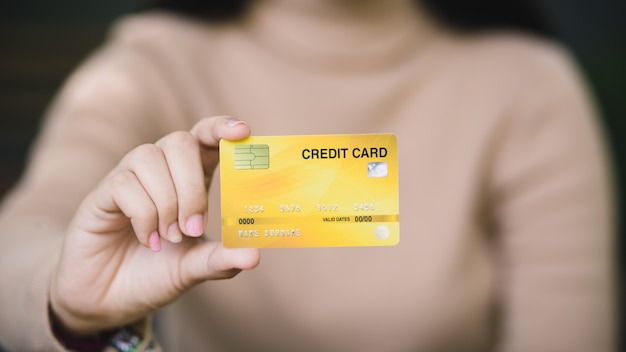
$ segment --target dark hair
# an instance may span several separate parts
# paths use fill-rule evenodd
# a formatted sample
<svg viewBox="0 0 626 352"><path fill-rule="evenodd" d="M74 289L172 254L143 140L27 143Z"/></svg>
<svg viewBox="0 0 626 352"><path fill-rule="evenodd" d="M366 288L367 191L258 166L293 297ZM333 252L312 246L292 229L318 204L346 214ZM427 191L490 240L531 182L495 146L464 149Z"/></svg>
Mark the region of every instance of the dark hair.
<svg viewBox="0 0 626 352"><path fill-rule="evenodd" d="M472 1L454 0L421 0L425 7L444 23L455 28L472 31L495 29L503 29L520 30L546 37L556 37L556 31L548 19L541 6L535 0L476 0Z"/></svg>
<svg viewBox="0 0 626 352"><path fill-rule="evenodd" d="M162 9L193 17L199 17L213 21L222 21L235 19L241 16L250 2L250 0L153 0L148 2L148 7L153 8Z"/></svg>
<svg viewBox="0 0 626 352"><path fill-rule="evenodd" d="M547 19L538 3L534 0L475 0L471 1L457 0L415 0L420 2L442 22L454 28L471 31L478 31L492 29L503 29L520 30L546 37L556 37L556 32ZM151 0L151 7L168 10L190 16L199 17L214 21L221 21L234 19L242 15L251 0Z"/></svg>

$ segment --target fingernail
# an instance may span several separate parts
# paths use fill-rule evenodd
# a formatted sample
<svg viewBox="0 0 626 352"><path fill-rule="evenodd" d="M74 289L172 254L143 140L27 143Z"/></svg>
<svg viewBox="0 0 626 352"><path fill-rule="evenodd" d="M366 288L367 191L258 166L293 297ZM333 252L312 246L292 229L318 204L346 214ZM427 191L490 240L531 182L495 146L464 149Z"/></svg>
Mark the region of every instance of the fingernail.
<svg viewBox="0 0 626 352"><path fill-rule="evenodd" d="M161 248L160 240L158 232L154 231L156 232L151 233L149 237L149 245L150 249L154 252L158 252L162 249Z"/></svg>
<svg viewBox="0 0 626 352"><path fill-rule="evenodd" d="M181 242L182 240L182 235L179 228L177 223L172 223L168 228L168 237L171 242L176 243Z"/></svg>
<svg viewBox="0 0 626 352"><path fill-rule="evenodd" d="M232 117L228 119L226 123L227 123L227 125L231 127L234 126L241 124L244 124L244 122L235 118L232 118Z"/></svg>
<svg viewBox="0 0 626 352"><path fill-rule="evenodd" d="M187 219L185 225L186 229L189 236L197 237L201 236L204 231L204 225L203 216L199 215L195 215Z"/></svg>

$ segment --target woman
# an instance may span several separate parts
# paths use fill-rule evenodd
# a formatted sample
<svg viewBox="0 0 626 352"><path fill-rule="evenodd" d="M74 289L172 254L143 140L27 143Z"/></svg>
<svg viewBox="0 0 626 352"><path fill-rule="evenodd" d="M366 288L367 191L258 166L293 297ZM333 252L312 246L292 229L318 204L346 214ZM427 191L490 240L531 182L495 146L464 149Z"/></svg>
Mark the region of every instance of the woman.
<svg viewBox="0 0 626 352"><path fill-rule="evenodd" d="M107 44L71 78L51 110L25 178L4 204L0 226L3 244L0 258L2 343L15 350L84 349L91 343L98 349L109 342L120 347L126 335L135 335L139 349L185 351L259 350L342 351L610 351L612 341L610 240L611 214L604 156L590 103L566 54L555 45L518 32L461 33L443 22L460 21L444 9L408 0L380 1L261 0L241 3L207 21L154 11L119 22ZM216 147L219 139L239 140L251 134L262 135L393 132L399 140L401 243L394 248L343 248L267 250L261 263L257 249L226 249L221 245ZM151 335L151 314L160 309L157 342ZM201 11L203 2L187 2L180 11ZM232 280L222 280L256 267Z"/></svg>

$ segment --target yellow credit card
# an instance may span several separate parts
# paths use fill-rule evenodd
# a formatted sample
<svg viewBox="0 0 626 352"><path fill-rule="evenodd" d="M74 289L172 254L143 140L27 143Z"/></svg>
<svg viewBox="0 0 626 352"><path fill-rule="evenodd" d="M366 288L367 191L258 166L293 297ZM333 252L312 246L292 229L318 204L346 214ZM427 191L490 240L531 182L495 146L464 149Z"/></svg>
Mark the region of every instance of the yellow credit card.
<svg viewBox="0 0 626 352"><path fill-rule="evenodd" d="M255 136L239 141L220 140L220 155L222 242L227 247L283 248L304 247L375 246L390 246L399 243L399 217L397 143L396 137L391 134L355 134L351 135L262 136Z"/></svg>

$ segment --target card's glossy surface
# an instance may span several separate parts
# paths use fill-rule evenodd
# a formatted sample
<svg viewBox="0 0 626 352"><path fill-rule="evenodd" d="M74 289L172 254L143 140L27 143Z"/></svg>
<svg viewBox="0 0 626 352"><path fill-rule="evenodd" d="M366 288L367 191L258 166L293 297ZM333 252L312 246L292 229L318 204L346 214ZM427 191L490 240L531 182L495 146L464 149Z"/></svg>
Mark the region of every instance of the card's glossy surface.
<svg viewBox="0 0 626 352"><path fill-rule="evenodd" d="M301 247L370 246L388 246L397 244L399 240L399 218L397 144L396 137L391 134L358 134L354 135L256 136L234 142L224 140L220 141L220 157L222 240L226 247L286 248Z"/></svg>

